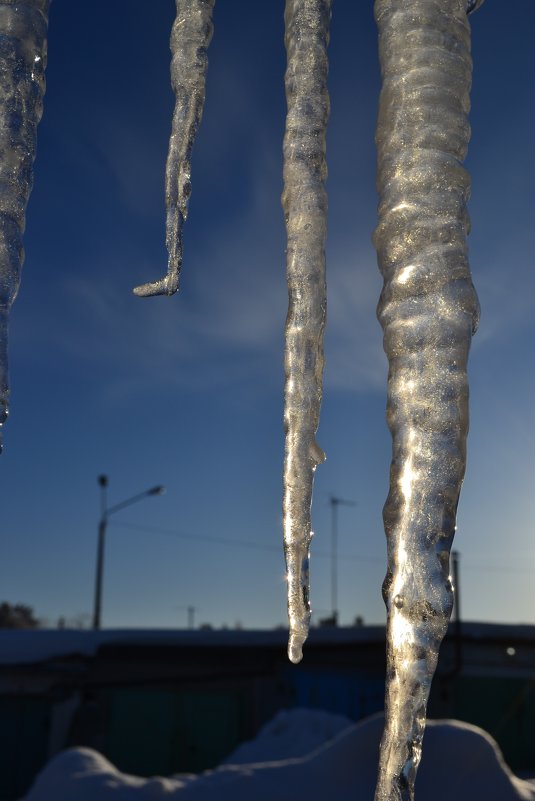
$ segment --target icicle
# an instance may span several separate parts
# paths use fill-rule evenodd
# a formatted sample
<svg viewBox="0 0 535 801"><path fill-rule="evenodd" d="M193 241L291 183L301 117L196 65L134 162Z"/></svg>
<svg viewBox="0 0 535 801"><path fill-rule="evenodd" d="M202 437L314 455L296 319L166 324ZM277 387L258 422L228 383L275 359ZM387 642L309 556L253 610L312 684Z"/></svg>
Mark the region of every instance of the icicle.
<svg viewBox="0 0 535 801"><path fill-rule="evenodd" d="M0 94L0 429L7 419L9 390L7 373L8 319L10 308L18 292L21 269L24 257L22 238L25 226L25 212L33 181L32 167L35 156L37 127L42 115L42 101L45 88L45 72L47 53L47 35L49 0L0 0L0 78L2 90Z"/></svg>
<svg viewBox="0 0 535 801"><path fill-rule="evenodd" d="M133 291L137 296L172 295L178 290L182 258L182 228L187 215L187 209L191 188L191 153L196 133L202 117L205 95L205 84L208 61L207 50L213 34L212 16L215 0L176 0L177 15L173 25L170 44L172 54L171 79L176 98L166 169L166 242L168 253L168 268L166 276L156 281L137 286Z"/></svg>
<svg viewBox="0 0 535 801"><path fill-rule="evenodd" d="M327 50L329 31L331 0L287 0L285 15L285 40L288 60L285 81L288 110L284 143L284 189L282 198L287 230L287 273L289 304L285 333L285 429L286 435L284 477L283 525L288 588L288 606L290 630L288 651L291 662L299 662L302 657L302 645L307 637L310 618L308 570L309 548L312 535L310 513L314 470L326 457L314 439L318 425L322 390L323 356L323 336L326 309L325 286L325 252L327 199L324 183L326 178L325 141L329 104L327 85Z"/></svg>
<svg viewBox="0 0 535 801"><path fill-rule="evenodd" d="M454 535L457 503L464 474L468 411L467 359L472 334L477 327L479 308L469 269L466 238L470 226L466 207L470 186L469 175L462 166L470 135L468 118L471 77L470 32L466 13L480 4L457 0L375 0L383 83L377 124L379 217L375 240L384 285L378 309L389 366L387 419L394 440L389 492L383 513L388 546L388 572L382 589L388 611L386 718L381 750L376 801L412 800L425 723L427 700L441 642L446 631L453 603L453 590L449 572L449 555Z"/></svg>

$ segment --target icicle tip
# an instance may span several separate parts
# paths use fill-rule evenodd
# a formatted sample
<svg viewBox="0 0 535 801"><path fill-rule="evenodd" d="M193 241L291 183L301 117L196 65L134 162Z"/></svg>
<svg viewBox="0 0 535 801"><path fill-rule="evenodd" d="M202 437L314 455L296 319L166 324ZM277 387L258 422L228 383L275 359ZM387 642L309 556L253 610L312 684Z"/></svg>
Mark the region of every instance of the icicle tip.
<svg viewBox="0 0 535 801"><path fill-rule="evenodd" d="M142 284L133 288L133 293L139 297L145 297L161 295L173 296L179 289L179 284L178 277L168 275L158 280Z"/></svg>
<svg viewBox="0 0 535 801"><path fill-rule="evenodd" d="M291 631L289 636L288 649L288 656L290 661L294 664L298 664L303 658L302 646L306 638L302 634Z"/></svg>

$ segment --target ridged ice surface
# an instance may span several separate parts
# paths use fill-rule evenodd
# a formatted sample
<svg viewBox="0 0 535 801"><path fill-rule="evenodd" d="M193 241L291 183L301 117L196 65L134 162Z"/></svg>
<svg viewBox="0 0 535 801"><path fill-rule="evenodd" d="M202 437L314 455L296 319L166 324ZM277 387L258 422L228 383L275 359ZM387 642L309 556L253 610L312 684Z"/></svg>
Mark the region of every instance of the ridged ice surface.
<svg viewBox="0 0 535 801"><path fill-rule="evenodd" d="M45 72L47 52L47 33L49 0L4 0L0 5L0 428L6 420L8 411L8 369L7 360L9 311L18 291L24 254L22 239L25 226L25 212L33 181L32 167L35 157L37 127L42 115L42 103L45 86Z"/></svg>
<svg viewBox="0 0 535 801"><path fill-rule="evenodd" d="M390 491L383 511L388 553L388 569L382 592L388 609L386 720L381 749L376 801L412 800L425 723L427 700L441 642L446 631L453 603L453 589L449 574L449 556L455 529L456 510L464 473L468 414L467 361L471 337L478 323L478 303L470 274L467 251L469 176L463 166L470 134L468 118L471 77L470 33L465 0L375 0L383 83L377 124L379 221L375 235L379 266L385 281L377 312L384 331L384 346L389 362L387 419L393 440Z"/></svg>
<svg viewBox="0 0 535 801"><path fill-rule="evenodd" d="M326 177L325 143L329 106L327 86L327 61L331 0L287 0L285 15L285 41L287 52L287 66L285 81L288 112L284 142L284 188L282 199L287 231L287 275L289 302L285 333L285 447L283 512L284 546L287 570L289 633L288 653L292 663L302 659L302 645L307 637L310 619L308 560L311 537L311 507L313 478L316 466L326 458L316 441L322 393L323 353L323 334L326 314L325 253L327 198L324 184Z"/></svg>
<svg viewBox="0 0 535 801"><path fill-rule="evenodd" d="M213 32L212 16L215 0L176 0L176 18L172 29L170 45L172 54L171 71L171 82L176 96L166 169L165 185L166 207L166 242L168 253L168 273L161 279L135 287L134 292L137 296L172 295L178 290L182 260L182 228L187 215L189 197L191 192L191 153L197 130L201 120L204 105L206 75L208 63L207 51Z"/></svg>

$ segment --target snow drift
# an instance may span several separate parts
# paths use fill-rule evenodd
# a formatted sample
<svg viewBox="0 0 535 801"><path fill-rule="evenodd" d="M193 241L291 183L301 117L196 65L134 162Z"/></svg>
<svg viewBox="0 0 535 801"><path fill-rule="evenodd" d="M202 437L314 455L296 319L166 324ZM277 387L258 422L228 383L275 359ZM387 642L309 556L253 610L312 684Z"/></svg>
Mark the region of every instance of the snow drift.
<svg viewBox="0 0 535 801"><path fill-rule="evenodd" d="M170 778L155 777L148 779L123 774L101 755L87 748L70 749L57 755L42 772L24 801L148 801L165 797L169 801L272 801L275 797L280 801L350 801L372 801L375 784L379 744L383 723L382 715L373 716L355 724L344 718L318 711L297 709L280 713L260 731L256 739L242 745L218 768L199 775L181 775ZM428 721L425 737L425 748L416 786L417 801L475 801L535 801L535 784L515 777L504 762L497 744L486 732L472 725L452 720Z"/></svg>

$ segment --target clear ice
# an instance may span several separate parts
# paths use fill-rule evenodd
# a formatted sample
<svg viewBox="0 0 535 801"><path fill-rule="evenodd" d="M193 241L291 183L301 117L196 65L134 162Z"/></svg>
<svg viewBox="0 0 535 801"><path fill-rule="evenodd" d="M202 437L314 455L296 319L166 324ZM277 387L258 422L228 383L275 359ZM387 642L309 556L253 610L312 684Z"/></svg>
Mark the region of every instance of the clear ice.
<svg viewBox="0 0 535 801"><path fill-rule="evenodd" d="M384 283L377 311L384 333L384 346L389 362L387 418L393 441L389 494L383 511L389 564L382 591L387 609L387 674L384 732L381 745L376 801L413 800L416 773L420 759L429 690L454 600L449 565L459 495L464 474L468 413L467 361L470 343L478 323L479 307L470 274L467 251L469 176L463 166L470 135L468 119L471 78L470 29L466 13L482 5L479 0L375 0L375 15L378 27L382 83L377 124L379 220L374 239Z"/></svg>
<svg viewBox="0 0 535 801"><path fill-rule="evenodd" d="M137 296L172 295L178 290L182 260L182 228L187 215L188 202L191 191L191 153L197 130L201 120L205 97L206 74L208 65L207 50L213 34L212 16L215 0L176 0L177 13L172 29L170 44L172 54L171 71L171 81L176 98L167 160L165 182L166 210L166 242L168 253L168 270L164 278L135 287L134 292Z"/></svg>
<svg viewBox="0 0 535 801"><path fill-rule="evenodd" d="M9 311L18 291L24 254L22 238L25 227L25 212L33 181L33 163L35 158L37 127L42 115L47 53L47 36L49 0L1 0L0 5L0 278L0 429L7 419L9 390L8 381L8 323Z"/></svg>
<svg viewBox="0 0 535 801"><path fill-rule="evenodd" d="M313 477L317 466L326 457L314 438L318 427L322 390L323 358L323 336L326 313L325 254L327 200L325 181L327 172L325 156L326 127L329 113L327 82L328 65L327 52L332 0L287 0L285 12L285 41L287 53L287 68L285 76L287 115L284 143L284 187L282 199L287 231L287 275L289 303L285 332L285 444L283 522L288 595L289 633L288 655L292 662L299 662L302 657L302 646L308 634L310 615L308 566L311 537L311 509Z"/></svg>

